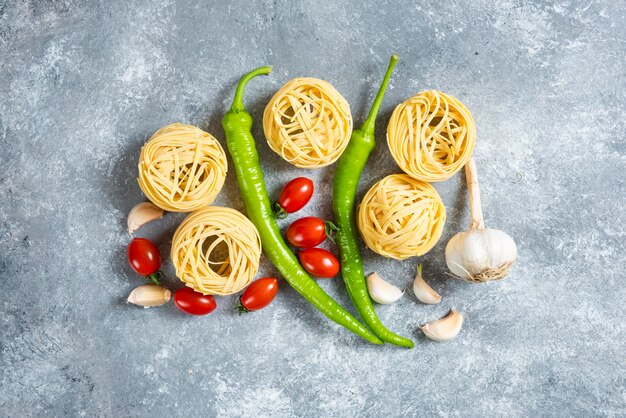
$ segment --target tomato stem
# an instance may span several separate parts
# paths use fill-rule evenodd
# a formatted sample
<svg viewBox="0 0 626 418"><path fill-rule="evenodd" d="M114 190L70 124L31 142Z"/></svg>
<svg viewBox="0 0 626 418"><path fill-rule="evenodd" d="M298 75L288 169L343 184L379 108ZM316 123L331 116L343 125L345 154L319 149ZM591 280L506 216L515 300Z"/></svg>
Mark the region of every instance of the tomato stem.
<svg viewBox="0 0 626 418"><path fill-rule="evenodd" d="M250 311L245 307L241 301L241 297L240 300L240 302L236 305L236 309L239 311L239 315L249 313Z"/></svg>
<svg viewBox="0 0 626 418"><path fill-rule="evenodd" d="M277 201L273 203L273 211L275 218L280 219L285 219L288 215L288 214L280 204Z"/></svg>
<svg viewBox="0 0 626 418"><path fill-rule="evenodd" d="M145 276L146 281L151 282L155 284L160 286L161 284L159 280L163 275L163 274L160 270L156 272L149 275Z"/></svg>
<svg viewBox="0 0 626 418"><path fill-rule="evenodd" d="M329 240L335 244L336 244L335 239L336 234L339 230L339 227L335 225L332 221L326 221L324 222L325 228L325 233Z"/></svg>

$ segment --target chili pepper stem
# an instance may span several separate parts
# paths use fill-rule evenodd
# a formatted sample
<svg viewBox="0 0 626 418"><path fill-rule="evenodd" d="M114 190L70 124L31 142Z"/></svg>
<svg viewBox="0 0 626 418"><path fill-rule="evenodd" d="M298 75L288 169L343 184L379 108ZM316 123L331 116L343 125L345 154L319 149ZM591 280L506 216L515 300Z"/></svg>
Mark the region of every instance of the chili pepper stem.
<svg viewBox="0 0 626 418"><path fill-rule="evenodd" d="M243 98L244 90L248 82L253 78L259 75L266 75L270 73L272 69L271 66L263 66L265 67L260 67L248 73L242 77L238 84L232 104L230 110L232 112L241 112L245 111L245 107L243 102Z"/></svg>
<svg viewBox="0 0 626 418"><path fill-rule="evenodd" d="M393 54L390 59L388 67L383 80L379 89L376 97L370 109L368 116L362 126L361 130L366 133L374 134L375 124L376 118L379 112L380 107L386 90L392 73L396 65L398 60L398 54Z"/></svg>

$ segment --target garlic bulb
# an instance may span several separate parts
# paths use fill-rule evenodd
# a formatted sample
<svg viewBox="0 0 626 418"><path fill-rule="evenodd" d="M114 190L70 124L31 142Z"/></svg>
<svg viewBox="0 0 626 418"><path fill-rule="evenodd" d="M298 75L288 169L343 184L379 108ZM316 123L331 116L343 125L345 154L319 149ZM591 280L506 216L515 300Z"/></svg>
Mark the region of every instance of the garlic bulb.
<svg viewBox="0 0 626 418"><path fill-rule="evenodd" d="M480 200L480 194L475 162L472 158L466 165L465 170L469 193L471 220L469 230L457 234L448 242L445 252L447 266L455 276L473 282L483 282L500 279L506 276L510 268L517 258L517 247L512 238L504 232L496 229L485 228Z"/></svg>
<svg viewBox="0 0 626 418"><path fill-rule="evenodd" d="M511 237L502 231L487 228L471 230L459 233L452 238L447 245L445 253L448 267L453 274L461 278L474 281L482 281L499 279L504 277L517 257L517 248Z"/></svg>
<svg viewBox="0 0 626 418"><path fill-rule="evenodd" d="M401 298L404 292L397 287L385 281L376 273L372 273L367 278L367 285L370 296L374 301L380 304L390 304L395 302Z"/></svg>

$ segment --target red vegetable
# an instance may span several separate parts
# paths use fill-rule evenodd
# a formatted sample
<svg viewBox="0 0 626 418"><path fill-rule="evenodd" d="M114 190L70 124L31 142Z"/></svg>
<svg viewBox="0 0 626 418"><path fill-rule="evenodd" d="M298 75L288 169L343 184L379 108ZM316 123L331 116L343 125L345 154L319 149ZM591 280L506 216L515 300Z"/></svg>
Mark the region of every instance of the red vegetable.
<svg viewBox="0 0 626 418"><path fill-rule="evenodd" d="M336 257L328 251L320 248L311 248L300 251L299 255L299 259L304 269L312 275L322 278L332 278L338 273L340 266Z"/></svg>
<svg viewBox="0 0 626 418"><path fill-rule="evenodd" d="M259 310L267 306L272 302L278 291L278 282L276 278L265 277L252 282L245 290L240 298L239 309L244 312Z"/></svg>
<svg viewBox="0 0 626 418"><path fill-rule="evenodd" d="M314 189L313 183L310 179L303 177L299 177L292 180L284 186L277 203L279 207L277 208L276 216L280 218L286 216L286 214L295 212L303 208L308 203L312 196Z"/></svg>
<svg viewBox="0 0 626 418"><path fill-rule="evenodd" d="M216 309L216 303L214 297L211 295L203 295L202 293L196 292L192 289L188 287L184 287L177 290L174 294L174 303L180 310L190 315L205 315L210 313Z"/></svg>
<svg viewBox="0 0 626 418"><path fill-rule="evenodd" d="M290 244L299 248L310 248L319 245L327 237L325 222L321 219L317 217L304 217L293 222L288 228L286 232L286 237Z"/></svg>
<svg viewBox="0 0 626 418"><path fill-rule="evenodd" d="M130 265L134 271L143 276L149 276L158 272L161 264L161 257L157 246L149 240L144 238L134 238L130 243L128 249L128 260Z"/></svg>

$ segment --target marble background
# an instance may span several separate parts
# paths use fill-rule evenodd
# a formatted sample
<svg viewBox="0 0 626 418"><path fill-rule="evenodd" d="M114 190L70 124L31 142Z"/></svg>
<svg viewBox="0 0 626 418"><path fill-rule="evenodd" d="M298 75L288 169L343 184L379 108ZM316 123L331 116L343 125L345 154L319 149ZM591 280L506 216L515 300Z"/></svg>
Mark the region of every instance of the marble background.
<svg viewBox="0 0 626 418"><path fill-rule="evenodd" d="M234 1L26 1L0 0L0 416L307 416L626 416L625 227L626 11L624 1L459 1L293 2L276 0ZM410 286L418 261L425 263L425 276L444 299L438 306L420 305L409 291L398 304L377 308L383 323L417 342L414 350L369 345L326 319L283 282L276 301L266 310L242 317L235 312L236 297L219 298L217 311L208 317L188 318L171 305L146 311L123 303L130 290L142 282L126 263L126 216L131 207L144 199L135 179L140 146L159 128L174 121L198 125L224 141L220 120L230 102L238 77L256 66L273 65L273 75L251 82L246 97L271 195L295 175L314 177L318 193L301 214L331 217L329 198L333 167L312 171L297 170L275 155L264 141L260 122L265 103L282 84L296 76L316 76L331 82L349 100L356 125L364 119L392 52L401 55L376 126L379 144L362 177L360 196L382 176L398 171L383 140L392 108L422 89L439 89L459 97L472 111L479 131L476 152L487 225L508 231L518 243L519 261L505 281L483 285L468 284L447 277L443 253L446 241L469 223L463 176L436 184L449 213L442 241L425 257L398 262L364 251L366 267L402 287ZM459 338L446 344L427 341L417 330L417 325L442 316L453 306L467 316ZM172 234L184 215L171 214L139 231L168 255ZM215 204L242 209L233 170ZM340 278L320 284L344 306L351 306ZM169 261L163 266L171 288L180 287ZM260 274L277 274L264 258Z"/></svg>

